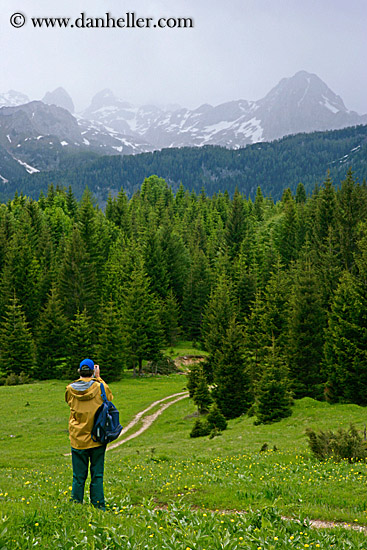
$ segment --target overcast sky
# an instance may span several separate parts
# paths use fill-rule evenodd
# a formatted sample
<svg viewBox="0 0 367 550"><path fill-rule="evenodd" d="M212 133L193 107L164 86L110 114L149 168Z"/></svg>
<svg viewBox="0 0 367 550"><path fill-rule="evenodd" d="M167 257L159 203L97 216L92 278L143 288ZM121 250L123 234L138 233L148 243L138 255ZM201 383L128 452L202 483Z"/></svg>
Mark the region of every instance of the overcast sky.
<svg viewBox="0 0 367 550"><path fill-rule="evenodd" d="M104 88L111 88L116 95L138 105L145 103L176 103L193 109L204 103L216 104L237 99L257 100L261 98L284 77L290 77L301 69L316 74L336 93L342 97L347 107L362 114L367 113L367 0L81 0L1 0L0 13L0 93L13 89L25 93L32 99L41 99L46 92L62 86L69 92L79 110L87 106L94 94ZM114 18L125 17L126 12L135 12L137 17L153 17L155 21L162 17L192 17L195 28L177 29L140 28L130 29L46 29L32 28L31 17L79 17L82 11L89 17L103 17L108 11ZM23 28L12 28L9 17L16 12L23 13L27 21Z"/></svg>

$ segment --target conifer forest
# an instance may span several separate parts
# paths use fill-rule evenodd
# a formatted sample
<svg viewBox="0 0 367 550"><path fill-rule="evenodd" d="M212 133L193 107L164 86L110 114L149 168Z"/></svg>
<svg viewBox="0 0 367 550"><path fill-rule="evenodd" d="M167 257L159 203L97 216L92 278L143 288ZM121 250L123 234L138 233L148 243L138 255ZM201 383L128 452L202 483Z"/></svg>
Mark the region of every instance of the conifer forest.
<svg viewBox="0 0 367 550"><path fill-rule="evenodd" d="M103 375L108 382L118 379L124 371L131 370L138 377L146 362L159 360L163 349L172 347L179 338L198 343L209 354L202 368L206 380L214 389L216 403L227 418L233 418L249 411L256 401L258 418L266 418L268 408L263 404L274 400L287 416L291 400L308 396L316 399L367 405L367 185L357 181L350 169L337 189L329 176L308 196L301 182L294 194L287 188L277 203L263 195L260 186L253 201L237 191L212 194L189 192L181 185L175 194L163 179L153 175L145 180L138 191L129 199L122 188L114 199L110 196L104 211L97 206L91 193L87 189L80 201L76 200L71 189L51 186L37 201L18 194L0 207L0 311L1 327L0 373L3 381L10 376L27 376L34 379L76 378L80 359L90 356L103 367Z"/></svg>

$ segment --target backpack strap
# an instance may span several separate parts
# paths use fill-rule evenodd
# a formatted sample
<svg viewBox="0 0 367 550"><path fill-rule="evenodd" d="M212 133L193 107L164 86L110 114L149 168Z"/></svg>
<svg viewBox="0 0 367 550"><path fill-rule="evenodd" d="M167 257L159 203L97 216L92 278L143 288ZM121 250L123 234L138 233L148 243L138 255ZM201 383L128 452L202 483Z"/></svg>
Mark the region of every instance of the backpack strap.
<svg viewBox="0 0 367 550"><path fill-rule="evenodd" d="M103 401L103 402L107 404L108 402L104 386L105 385L101 382L100 384L101 394Z"/></svg>
<svg viewBox="0 0 367 550"><path fill-rule="evenodd" d="M107 396L105 391L104 384L95 378L92 378L92 379L100 384L101 394L103 401L103 402L107 404L108 402Z"/></svg>

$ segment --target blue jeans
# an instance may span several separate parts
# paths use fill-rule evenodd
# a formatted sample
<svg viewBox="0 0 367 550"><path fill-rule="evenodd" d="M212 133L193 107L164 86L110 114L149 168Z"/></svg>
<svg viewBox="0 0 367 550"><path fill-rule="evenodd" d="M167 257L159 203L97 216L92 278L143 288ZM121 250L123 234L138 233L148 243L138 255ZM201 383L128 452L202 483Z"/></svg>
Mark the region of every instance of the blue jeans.
<svg viewBox="0 0 367 550"><path fill-rule="evenodd" d="M87 449L78 449L72 448L72 457L73 479L71 499L82 504L84 496L84 489L88 473L89 462L90 464L91 481L90 486L90 499L93 506L100 509L105 510L105 504L103 487L104 461L106 446L105 445Z"/></svg>

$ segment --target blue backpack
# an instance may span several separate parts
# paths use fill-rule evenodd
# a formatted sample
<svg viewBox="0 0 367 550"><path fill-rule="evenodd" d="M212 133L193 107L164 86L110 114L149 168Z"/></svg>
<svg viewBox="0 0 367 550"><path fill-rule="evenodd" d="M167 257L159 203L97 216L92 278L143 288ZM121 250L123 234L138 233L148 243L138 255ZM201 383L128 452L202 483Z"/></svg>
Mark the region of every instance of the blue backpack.
<svg viewBox="0 0 367 550"><path fill-rule="evenodd" d="M122 426L119 422L119 412L112 402L108 401L105 391L103 383L100 383L101 395L103 400L102 404L95 413L94 424L91 434L92 440L96 442L101 442L102 444L106 444L118 438L122 430Z"/></svg>

